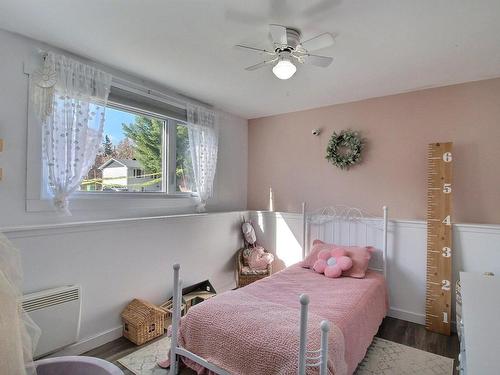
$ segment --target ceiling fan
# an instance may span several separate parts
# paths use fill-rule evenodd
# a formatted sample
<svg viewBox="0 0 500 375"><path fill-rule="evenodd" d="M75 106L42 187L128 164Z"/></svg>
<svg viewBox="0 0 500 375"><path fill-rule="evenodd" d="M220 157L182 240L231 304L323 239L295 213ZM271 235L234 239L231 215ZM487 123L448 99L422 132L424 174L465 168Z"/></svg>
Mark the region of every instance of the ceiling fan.
<svg viewBox="0 0 500 375"><path fill-rule="evenodd" d="M305 64L310 64L321 67L328 67L333 61L332 57L321 56L312 54L310 52L331 46L334 42L334 38L332 34L328 33L323 33L305 41L301 41L301 34L298 29L287 27L281 25L271 24L269 33L269 37L273 47L272 51L252 47L238 44L236 47L268 55L268 59L257 64L244 68L248 71L252 71L268 65L274 65L272 70L277 78L285 80L291 78L297 70L296 63Z"/></svg>

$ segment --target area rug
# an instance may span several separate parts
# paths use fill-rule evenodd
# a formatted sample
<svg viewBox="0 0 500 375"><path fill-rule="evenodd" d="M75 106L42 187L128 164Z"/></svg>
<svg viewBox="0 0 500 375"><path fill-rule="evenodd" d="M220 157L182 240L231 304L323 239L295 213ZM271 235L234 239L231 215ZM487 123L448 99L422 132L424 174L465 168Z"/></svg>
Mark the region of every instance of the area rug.
<svg viewBox="0 0 500 375"><path fill-rule="evenodd" d="M448 358L424 351L375 337L364 359L356 370L355 375L453 375L453 359Z"/></svg>
<svg viewBox="0 0 500 375"><path fill-rule="evenodd" d="M355 375L453 375L453 359L448 358L382 339L375 337L364 359L356 370ZM168 371L157 366L156 362L164 358L170 347L170 337L165 337L118 360L118 362L137 375L167 375Z"/></svg>
<svg viewBox="0 0 500 375"><path fill-rule="evenodd" d="M156 363L159 360L165 359L169 352L170 348L170 337L164 337L126 356L119 359L118 362L136 375L164 375L168 374L168 370L160 368Z"/></svg>

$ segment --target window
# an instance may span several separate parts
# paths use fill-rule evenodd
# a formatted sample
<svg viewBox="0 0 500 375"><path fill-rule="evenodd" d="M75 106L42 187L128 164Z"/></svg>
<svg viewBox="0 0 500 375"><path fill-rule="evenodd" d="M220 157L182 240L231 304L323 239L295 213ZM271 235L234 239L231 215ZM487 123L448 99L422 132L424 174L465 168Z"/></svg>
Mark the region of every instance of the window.
<svg viewBox="0 0 500 375"><path fill-rule="evenodd" d="M103 134L103 141L93 164L80 186L79 191L87 193L161 193L174 194L191 193L195 191L192 175L191 155L189 148L188 129L184 121L170 117L172 112L169 106L166 111L163 104L146 97L142 98L137 94L128 93L123 90L112 90L106 112L106 117ZM172 114L179 118L178 113Z"/></svg>
<svg viewBox="0 0 500 375"><path fill-rule="evenodd" d="M193 183L190 149L186 124L187 114L185 102L158 91L151 91L147 88L114 77L108 100L102 144L97 157L88 173L78 187L78 191L71 199L71 208L75 210L104 210L115 209L119 210L134 209L154 210L164 208L177 213L192 209L197 203L193 196L197 189ZM47 167L42 158L42 129L35 114L30 99L28 113L28 142L26 192L26 211L31 212L51 211L54 209L49 190ZM142 137L141 143L128 134L123 125L135 125L137 121L154 123L156 134L149 137ZM151 153L156 153L156 163L145 163L143 158L139 156L139 146ZM33 66L25 63L25 73L29 75L33 72ZM157 199L168 195L170 197L179 197L184 199Z"/></svg>

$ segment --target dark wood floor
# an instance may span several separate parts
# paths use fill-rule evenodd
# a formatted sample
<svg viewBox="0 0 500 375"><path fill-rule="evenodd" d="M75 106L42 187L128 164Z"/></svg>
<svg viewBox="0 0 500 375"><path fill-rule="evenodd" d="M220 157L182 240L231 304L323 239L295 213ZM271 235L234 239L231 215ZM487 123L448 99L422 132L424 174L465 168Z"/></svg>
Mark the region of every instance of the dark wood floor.
<svg viewBox="0 0 500 375"><path fill-rule="evenodd" d="M456 366L459 350L459 343L457 335L445 336L427 331L423 326L413 323L393 318L386 317L384 320L377 334L378 337L447 357L455 359ZM105 359L116 364L123 369L126 375L133 374L116 362L120 358L140 348L135 345L123 337L101 346L86 353L84 355L92 356ZM185 370L181 374L193 374L195 373Z"/></svg>
<svg viewBox="0 0 500 375"><path fill-rule="evenodd" d="M458 335L454 333L450 336L446 336L428 331L421 325L393 318L387 317L384 320L378 331L377 336L384 339L395 342L429 352L454 359L455 360L454 367L458 364L459 345Z"/></svg>

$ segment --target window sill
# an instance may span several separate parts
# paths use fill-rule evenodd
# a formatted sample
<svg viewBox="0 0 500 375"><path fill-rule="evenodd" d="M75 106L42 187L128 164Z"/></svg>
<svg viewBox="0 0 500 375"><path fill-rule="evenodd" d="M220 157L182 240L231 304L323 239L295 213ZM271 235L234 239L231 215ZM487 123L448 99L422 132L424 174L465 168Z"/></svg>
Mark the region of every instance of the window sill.
<svg viewBox="0 0 500 375"><path fill-rule="evenodd" d="M70 211L88 210L97 211L107 210L109 211L139 209L170 209L176 212L181 211L193 211L197 203L197 195L188 193L174 194L169 195L164 193L75 193L70 200ZM56 211L50 199L26 199L26 212L39 212Z"/></svg>
<svg viewBox="0 0 500 375"><path fill-rule="evenodd" d="M161 192L77 192L72 195L72 200L92 200L99 199L97 200L106 199L112 200L115 199L128 199L132 200L151 199L183 199L196 198L198 194L194 193L181 193L169 194Z"/></svg>

